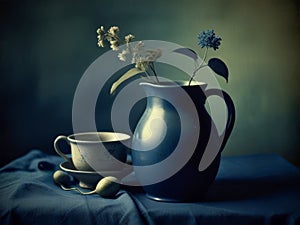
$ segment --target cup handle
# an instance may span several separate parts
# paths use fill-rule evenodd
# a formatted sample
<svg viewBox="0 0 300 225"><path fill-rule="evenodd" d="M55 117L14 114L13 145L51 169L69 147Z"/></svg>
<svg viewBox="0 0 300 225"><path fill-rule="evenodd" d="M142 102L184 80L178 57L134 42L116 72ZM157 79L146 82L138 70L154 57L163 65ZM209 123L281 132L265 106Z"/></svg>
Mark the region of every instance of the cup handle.
<svg viewBox="0 0 300 225"><path fill-rule="evenodd" d="M67 136L61 135L57 137L54 142L54 148L57 154L59 155L67 161L71 163L72 164L73 164L72 161L72 159L64 154L60 149L58 145L58 143L60 140L64 140L65 141L69 144L69 142L67 138Z"/></svg>

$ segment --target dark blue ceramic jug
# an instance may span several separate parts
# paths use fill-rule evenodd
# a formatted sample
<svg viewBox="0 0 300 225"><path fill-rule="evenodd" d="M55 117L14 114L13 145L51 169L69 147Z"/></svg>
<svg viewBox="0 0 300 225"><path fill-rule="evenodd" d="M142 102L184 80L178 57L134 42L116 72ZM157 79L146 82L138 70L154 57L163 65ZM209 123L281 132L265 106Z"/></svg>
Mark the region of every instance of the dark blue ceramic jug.
<svg viewBox="0 0 300 225"><path fill-rule="evenodd" d="M163 83L159 84L141 83L147 97L147 106L135 129L132 142L132 160L137 179L143 187L147 196L154 200L165 201L183 202L196 201L203 199L204 195L215 178L219 167L221 153L228 139L233 127L235 119L235 110L234 105L229 95L224 91L217 89L211 89L205 90L207 86L205 83L186 85L182 83L170 84ZM226 128L223 133L219 135L215 125L205 107L205 103L208 97L213 95L216 95L222 98L226 104L227 116Z"/></svg>

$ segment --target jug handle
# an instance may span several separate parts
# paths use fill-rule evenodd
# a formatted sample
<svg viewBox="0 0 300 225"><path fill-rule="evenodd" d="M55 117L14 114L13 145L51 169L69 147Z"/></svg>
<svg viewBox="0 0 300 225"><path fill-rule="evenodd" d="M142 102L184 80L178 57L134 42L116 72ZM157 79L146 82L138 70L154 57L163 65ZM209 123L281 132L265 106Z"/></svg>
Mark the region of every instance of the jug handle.
<svg viewBox="0 0 300 225"><path fill-rule="evenodd" d="M235 107L233 102L229 94L222 90L218 89L209 89L205 91L206 99L210 96L217 96L221 97L225 101L227 108L227 113L228 111L226 126L224 132L225 132L223 141L221 145L220 152L222 152L232 131L235 121Z"/></svg>

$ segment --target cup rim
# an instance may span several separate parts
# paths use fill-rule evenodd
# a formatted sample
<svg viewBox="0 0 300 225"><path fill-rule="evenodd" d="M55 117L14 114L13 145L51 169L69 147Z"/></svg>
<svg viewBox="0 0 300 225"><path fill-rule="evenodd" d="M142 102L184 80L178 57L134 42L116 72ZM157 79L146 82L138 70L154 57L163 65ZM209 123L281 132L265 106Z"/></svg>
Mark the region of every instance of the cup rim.
<svg viewBox="0 0 300 225"><path fill-rule="evenodd" d="M96 131L94 132L84 132L76 133L72 134L67 137L68 140L73 143L100 143L117 142L129 140L131 137L131 136L125 133L119 132L101 131L102 132ZM86 135L86 136L93 135L94 135L95 138L90 140L86 140L82 139L81 138ZM101 136L105 136L103 135L107 136L101 139ZM98 136L98 138L95 137Z"/></svg>

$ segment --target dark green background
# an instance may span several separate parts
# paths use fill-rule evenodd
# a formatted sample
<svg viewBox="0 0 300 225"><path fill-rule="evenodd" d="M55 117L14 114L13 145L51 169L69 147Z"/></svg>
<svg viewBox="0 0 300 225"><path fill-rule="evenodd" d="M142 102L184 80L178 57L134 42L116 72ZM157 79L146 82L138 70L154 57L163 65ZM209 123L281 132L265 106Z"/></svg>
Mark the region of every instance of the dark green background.
<svg viewBox="0 0 300 225"><path fill-rule="evenodd" d="M0 35L1 61L1 115L0 119L1 133L0 160L2 165L34 148L55 154L51 143L58 134L72 134L71 112L73 96L77 85L86 68L106 50L97 48L96 30L99 25L118 25L125 33L132 32L140 40L163 40L177 43L195 49L202 55L201 49L197 46L197 33L205 29L212 28L223 38L221 48L216 52L210 51L210 57L217 56L223 59L228 65L230 72L229 85L220 79L221 86L230 93L236 105L237 115L235 127L223 155L234 155L264 153L277 153L299 165L300 158L299 127L300 122L299 91L299 36L299 0L188 0L180 1L168 0L140 1L136 0L118 1L92 1L50 0L33 1L0 0L1 36Z"/></svg>

